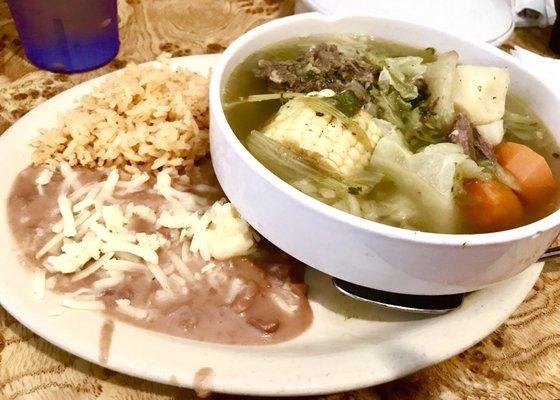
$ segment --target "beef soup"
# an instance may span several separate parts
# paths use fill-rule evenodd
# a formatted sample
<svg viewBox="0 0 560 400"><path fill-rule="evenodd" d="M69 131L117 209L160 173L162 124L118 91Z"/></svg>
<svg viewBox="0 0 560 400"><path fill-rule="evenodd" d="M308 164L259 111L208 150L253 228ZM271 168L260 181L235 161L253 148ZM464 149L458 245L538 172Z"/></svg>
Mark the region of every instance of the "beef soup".
<svg viewBox="0 0 560 400"><path fill-rule="evenodd" d="M457 52L438 53L433 48L419 49L366 36L312 36L279 43L252 54L233 71L222 95L226 117L234 132L259 161L286 182L319 201L360 217L406 229L445 233L483 233L509 229L533 222L555 211L559 203L559 147L548 130L522 100L509 92L509 73L507 69L476 65L460 65Z"/></svg>

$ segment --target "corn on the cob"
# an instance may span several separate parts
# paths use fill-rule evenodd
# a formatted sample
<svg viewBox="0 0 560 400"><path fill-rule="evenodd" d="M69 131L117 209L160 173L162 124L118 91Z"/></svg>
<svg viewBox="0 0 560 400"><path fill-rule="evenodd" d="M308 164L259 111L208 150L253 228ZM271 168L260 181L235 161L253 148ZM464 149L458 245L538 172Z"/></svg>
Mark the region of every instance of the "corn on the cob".
<svg viewBox="0 0 560 400"><path fill-rule="evenodd" d="M289 148L297 153L312 159L322 167L341 177L348 177L359 172L369 163L373 149L382 134L370 115L362 110L352 118L365 132L371 143L371 149L366 149L363 143L359 141L356 133L349 130L335 117L317 112L300 100L294 99L283 105L273 119L263 130L263 134Z"/></svg>

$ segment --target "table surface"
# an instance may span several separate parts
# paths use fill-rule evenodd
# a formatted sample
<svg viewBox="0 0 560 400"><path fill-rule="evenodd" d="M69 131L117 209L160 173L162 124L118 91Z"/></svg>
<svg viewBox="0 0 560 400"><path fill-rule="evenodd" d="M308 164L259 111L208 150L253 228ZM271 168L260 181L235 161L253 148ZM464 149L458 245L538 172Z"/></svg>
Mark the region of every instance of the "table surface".
<svg viewBox="0 0 560 400"><path fill-rule="evenodd" d="M27 111L46 99L80 82L119 68L131 61L141 62L153 59L163 51L171 52L174 56L220 52L234 39L246 30L271 19L293 12L293 2L289 0L118 0L122 46L116 59L106 66L95 71L76 75L61 75L38 70L26 61L4 0L0 0L0 133ZM498 330L472 348L453 358L392 383L344 394L315 398L332 400L353 399L538 399L560 399L560 267L548 265L523 304ZM0 399L82 400L89 399L136 399L149 400L193 399L197 396L189 390L153 383L119 374L89 363L54 347L25 328L0 308ZM517 29L506 45L519 45L543 54L550 54L547 46L549 29ZM213 399L236 399L242 397L214 394Z"/></svg>

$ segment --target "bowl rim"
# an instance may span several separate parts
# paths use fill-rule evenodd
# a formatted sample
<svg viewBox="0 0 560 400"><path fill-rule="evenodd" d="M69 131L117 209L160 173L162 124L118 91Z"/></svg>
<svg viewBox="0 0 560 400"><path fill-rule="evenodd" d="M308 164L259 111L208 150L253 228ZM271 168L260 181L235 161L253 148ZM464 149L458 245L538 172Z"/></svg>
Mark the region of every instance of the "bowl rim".
<svg viewBox="0 0 560 400"><path fill-rule="evenodd" d="M259 177L267 181L287 196L294 198L301 206L338 222L348 224L353 228L367 231L390 238L421 244L452 246L490 246L525 239L543 232L560 226L560 209L545 217L526 225L507 230L488 233L464 234L437 233L405 229L384 224L353 215L323 203L301 192L278 177L258 161L245 147L234 133L225 116L222 103L222 81L225 69L230 63L232 57L259 36L286 25L304 24L309 21L319 21L327 24L347 19L368 18L380 23L384 22L411 26L420 31L426 31L447 36L453 41L463 42L493 56L515 65L525 73L540 83L545 91L560 102L560 98L542 79L531 72L518 60L509 54L487 43L478 43L445 31L422 24L368 14L324 14L312 12L282 18L265 23L247 32L238 38L226 49L213 70L209 92L209 100L211 117L228 144Z"/></svg>

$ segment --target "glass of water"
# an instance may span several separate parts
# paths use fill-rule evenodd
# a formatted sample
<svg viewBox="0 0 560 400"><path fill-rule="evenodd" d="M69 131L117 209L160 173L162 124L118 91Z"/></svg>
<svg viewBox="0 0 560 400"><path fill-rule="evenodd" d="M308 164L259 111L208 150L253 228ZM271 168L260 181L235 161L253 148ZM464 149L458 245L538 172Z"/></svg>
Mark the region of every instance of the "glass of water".
<svg viewBox="0 0 560 400"><path fill-rule="evenodd" d="M7 0L12 15L26 54L29 60L38 67L55 72L80 72L97 68L111 61L117 54L119 47L117 6L115 0Z"/></svg>

